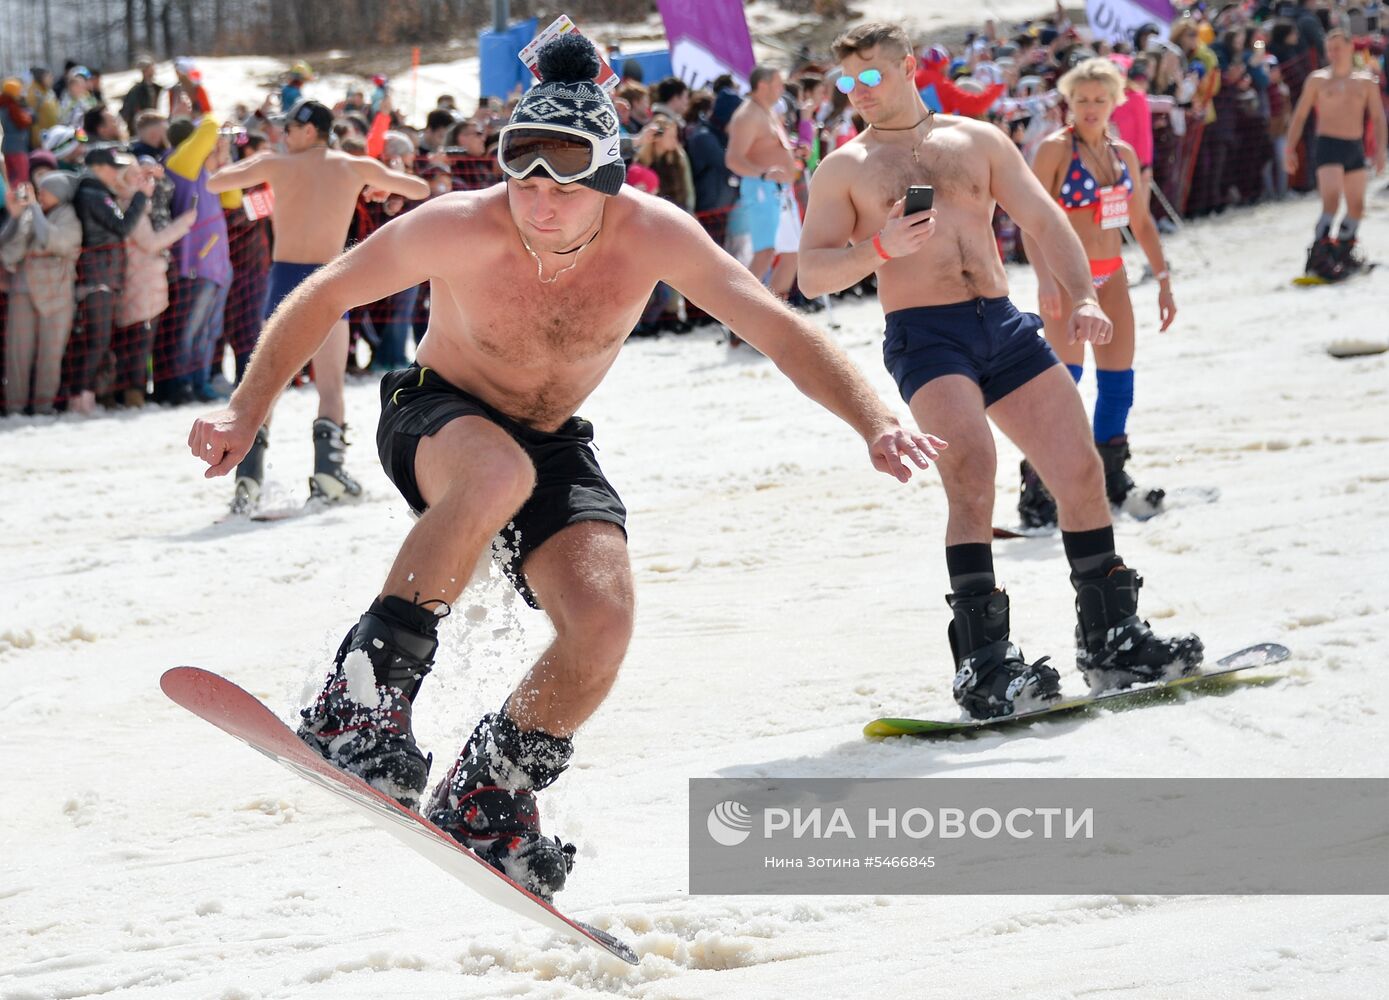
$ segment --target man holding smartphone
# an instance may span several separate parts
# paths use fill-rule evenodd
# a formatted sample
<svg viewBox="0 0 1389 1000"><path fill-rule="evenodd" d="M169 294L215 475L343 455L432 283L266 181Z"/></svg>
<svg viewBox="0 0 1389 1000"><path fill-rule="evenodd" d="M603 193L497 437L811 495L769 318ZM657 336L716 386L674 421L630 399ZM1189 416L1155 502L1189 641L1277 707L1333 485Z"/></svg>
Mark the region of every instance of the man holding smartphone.
<svg viewBox="0 0 1389 1000"><path fill-rule="evenodd" d="M949 505L946 539L955 699L975 719L1033 710L1059 697L1059 674L1043 660L1029 664L1010 639L1008 595L996 588L990 544L996 461L988 417L1021 448L1058 500L1061 533L1077 597L1077 663L1093 689L1105 689L1192 672L1202 661L1202 644L1195 636L1159 639L1136 614L1140 577L1117 556L1101 466L1078 391L1041 334L1041 319L1013 307L991 227L995 201L1035 239L1048 267L1076 305L1068 320L1068 337L1103 344L1112 337L1112 325L1097 303L1084 250L1059 207L1047 196L1006 134L988 124L927 111L913 83L916 63L907 34L896 25L870 22L839 37L833 50L843 69L835 84L871 127L827 157L815 174L801 245L801 288L810 297L852 286L875 271L887 323L884 359L920 426L930 426L953 444L938 462ZM904 195L913 185L933 187L934 208L909 214Z"/></svg>

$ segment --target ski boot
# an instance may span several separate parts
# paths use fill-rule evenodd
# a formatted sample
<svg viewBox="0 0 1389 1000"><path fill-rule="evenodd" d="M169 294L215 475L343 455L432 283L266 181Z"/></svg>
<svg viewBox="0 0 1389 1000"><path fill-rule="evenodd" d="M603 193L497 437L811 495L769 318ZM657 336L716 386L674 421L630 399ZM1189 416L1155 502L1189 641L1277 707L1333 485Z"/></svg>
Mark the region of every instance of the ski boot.
<svg viewBox="0 0 1389 1000"><path fill-rule="evenodd" d="M313 434L315 458L314 472L309 482L310 498L326 503L335 503L358 498L362 493L362 487L344 470L345 451L348 443L345 438L346 424L340 426L328 417L318 417L313 424Z"/></svg>
<svg viewBox="0 0 1389 1000"><path fill-rule="evenodd" d="M947 595L946 599L955 616L947 632L957 668L952 690L956 701L973 719L997 718L1039 709L1060 697L1060 678L1056 670L1046 664L1047 656L1029 665L1019 649L1009 641L1009 600L1006 592L996 590L984 595Z"/></svg>
<svg viewBox="0 0 1389 1000"><path fill-rule="evenodd" d="M539 815L534 793L553 783L565 769L572 753L572 741L540 731L522 731L504 711L483 716L449 773L431 794L426 813L428 819L500 872L529 891L548 901L563 888L574 861L575 847L539 833Z"/></svg>
<svg viewBox="0 0 1389 1000"><path fill-rule="evenodd" d="M1344 276L1343 269L1339 259L1339 250L1335 240L1328 236L1318 239L1309 249L1305 269L1305 274L1330 282L1338 281Z"/></svg>
<svg viewBox="0 0 1389 1000"><path fill-rule="evenodd" d="M230 513L237 515L250 515L255 509L259 500L264 475L265 453L268 446L268 426L263 426L258 429L251 448L237 467L233 499L230 506Z"/></svg>
<svg viewBox="0 0 1389 1000"><path fill-rule="evenodd" d="M1021 482L1020 495L1017 509L1023 526L1029 528L1046 528L1055 527L1057 523L1057 507L1054 499L1031 464L1025 458L1020 464Z"/></svg>
<svg viewBox="0 0 1389 1000"><path fill-rule="evenodd" d="M416 810L426 786L430 762L417 747L411 727L412 704L426 675L430 672L437 643L437 613L395 596L378 599L348 632L337 653L334 670L312 707L300 711L303 721L296 734L334 766L358 776L405 807Z"/></svg>
<svg viewBox="0 0 1389 1000"><path fill-rule="evenodd" d="M1110 504L1117 508L1123 507L1125 503L1135 491L1136 485L1124 468L1131 455L1127 435L1121 435L1104 442L1095 444L1103 465L1106 494ZM1154 488L1144 491L1138 499L1142 501L1143 509L1140 513L1152 515L1158 512L1166 495L1165 490Z"/></svg>
<svg viewBox="0 0 1389 1000"><path fill-rule="evenodd" d="M1138 593L1143 581L1136 571L1119 564L1103 578L1071 581L1077 592L1077 665L1094 692L1126 688L1135 684L1174 679L1197 672L1203 660L1204 645L1199 638L1190 634L1167 638L1157 637L1137 615Z"/></svg>

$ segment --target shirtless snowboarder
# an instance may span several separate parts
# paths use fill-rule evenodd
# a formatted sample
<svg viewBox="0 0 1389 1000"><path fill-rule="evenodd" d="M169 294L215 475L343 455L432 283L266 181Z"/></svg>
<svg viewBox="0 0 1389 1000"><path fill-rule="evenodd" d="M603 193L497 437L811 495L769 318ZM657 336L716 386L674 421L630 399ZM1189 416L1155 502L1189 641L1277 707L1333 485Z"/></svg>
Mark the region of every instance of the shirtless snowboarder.
<svg viewBox="0 0 1389 1000"><path fill-rule="evenodd" d="M916 63L905 31L894 25L871 22L850 31L834 43L842 68L836 83L870 127L824 160L816 172L801 244L801 288L810 297L852 286L876 270L887 325L884 359L919 425L940 429L953 446L938 462L949 505L945 555L951 586L949 639L955 664L954 699L974 718L998 717L1037 708L1059 697L1059 674L1042 660L1029 664L1009 635L1009 596L996 588L991 548L996 461L988 418L1022 450L1057 500L1062 538L1077 596L1077 664L1096 690L1195 671L1202 660L1202 643L1194 636L1159 639L1136 614L1141 578L1118 557L1100 461L1075 384L1041 335L1042 320L1013 306L991 226L996 201L1039 244L1048 269L1074 305L1067 321L1069 340L1105 344L1113 329L1095 297L1089 265L1079 239L1005 133L987 123L929 112L913 84ZM904 217L904 195L910 185L934 186L934 209Z"/></svg>
<svg viewBox="0 0 1389 1000"><path fill-rule="evenodd" d="M188 439L191 451L209 464L208 477L226 474L247 451L276 396L345 309L430 280L431 321L414 366L383 377L377 442L384 469L420 518L408 535L378 597L345 638L320 696L304 713L299 735L326 757L413 808L426 788L428 766L411 733L411 708L437 649L437 624L466 584L482 553L499 531L510 553L502 565L527 601L549 613L557 637L498 711L485 716L425 805L427 817L516 881L547 898L564 885L574 849L540 833L534 793L557 779L571 757L572 735L604 699L627 649L633 622L633 592L624 528L626 509L595 460L592 425L573 414L614 362L658 281L665 281L747 338L812 398L850 424L866 441L874 468L906 482L909 461L924 469L944 442L903 429L834 343L781 305L680 209L625 187L616 109L593 80L598 58L588 40L572 34L549 43L540 53L541 82L521 99L500 138L498 157L508 181L481 191L445 195L390 223L303 283L270 321L244 380L225 409L197 420Z"/></svg>
<svg viewBox="0 0 1389 1000"><path fill-rule="evenodd" d="M273 260L264 311L267 318L302 281L342 253L359 194L365 187L419 201L431 193L427 181L390 169L377 160L340 153L328 147L334 115L325 105L307 99L297 102L284 117L286 154L263 153L222 169L208 179L208 190L217 193L269 183L275 196ZM361 487L343 468L346 447L343 393L350 332L345 314L334 324L327 339L313 356L313 379L319 395L318 415L313 425L315 465L310 481L310 496L329 503L361 494ZM234 513L250 513L256 507L263 479L270 418L268 409L253 443L238 468L231 508Z"/></svg>
<svg viewBox="0 0 1389 1000"><path fill-rule="evenodd" d="M1363 216L1367 181L1365 146L1366 115L1372 122L1375 148L1374 170L1379 175L1386 167L1386 117L1374 76L1353 70L1353 44L1342 29L1332 29L1325 38L1330 66L1314 71L1306 81L1289 126L1288 136L1299 137L1310 113L1316 111L1316 138L1312 158L1323 209L1315 227L1314 243L1309 250L1304 273L1328 281L1338 281L1361 269L1366 262L1355 250L1359 224ZM1299 164L1296 141L1287 143L1283 163L1291 175ZM1345 211L1334 239L1330 233L1344 194Z"/></svg>

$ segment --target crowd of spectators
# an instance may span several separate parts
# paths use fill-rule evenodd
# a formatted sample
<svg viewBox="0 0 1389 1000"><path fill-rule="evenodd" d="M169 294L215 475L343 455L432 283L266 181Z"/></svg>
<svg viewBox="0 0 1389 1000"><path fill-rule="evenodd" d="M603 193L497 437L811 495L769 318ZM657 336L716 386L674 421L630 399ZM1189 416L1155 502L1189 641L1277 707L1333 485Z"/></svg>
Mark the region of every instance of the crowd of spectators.
<svg viewBox="0 0 1389 1000"><path fill-rule="evenodd" d="M0 284L5 414L213 401L228 395L259 335L272 238L269 190L211 194L205 180L218 167L275 146L282 138L277 115L298 100L313 70L297 62L260 107L238 105L218 118L192 59L179 58L167 87L148 58L139 61L140 80L118 99L102 94L100 73L71 61L57 77L42 66L4 80L0 104L5 189L0 224ZM1062 12L1004 28L991 19L961 45L922 47L916 84L930 108L990 120L1009 133L1025 156L1066 118L1055 80L1078 61L1098 55L1112 58L1127 75L1127 99L1114 115L1114 127L1138 152L1161 226L1310 187L1307 171L1288 178L1282 168L1284 145L1305 140L1287 133L1291 109L1309 72L1325 63L1325 31L1341 25L1354 37L1360 67L1387 78L1377 9L1327 0L1264 2L1190 6L1170 25L1147 24L1123 43L1098 42ZM730 75L697 89L674 77L646 83L636 63L619 64L623 76L615 92L630 184L692 212L721 243L740 180L725 161L728 122L745 97ZM511 102L487 97L467 114L447 95L414 124L397 111L385 76L349 88L334 110L333 144L425 178L435 196L499 183L494 149ZM803 209L807 184L819 161L865 127L830 81L836 68L804 51L776 78L786 86L778 107L798 165L797 196ZM351 368L402 366L428 319L428 285L354 311ZM658 288L635 333L682 332L703 317L670 289ZM413 203L364 190L348 243L362 239ZM1022 259L1022 240L1001 211L995 225L1004 259ZM792 288L791 304L814 309Z"/></svg>

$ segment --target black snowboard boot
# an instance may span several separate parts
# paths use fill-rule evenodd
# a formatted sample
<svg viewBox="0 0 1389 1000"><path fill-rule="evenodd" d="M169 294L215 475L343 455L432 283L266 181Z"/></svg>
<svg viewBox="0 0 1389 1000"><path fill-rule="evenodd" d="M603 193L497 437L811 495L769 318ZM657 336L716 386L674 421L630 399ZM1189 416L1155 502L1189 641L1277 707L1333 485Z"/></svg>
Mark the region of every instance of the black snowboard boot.
<svg viewBox="0 0 1389 1000"><path fill-rule="evenodd" d="M265 452L268 447L268 427L262 426L258 430L253 443L247 454L237 466L233 500L229 508L232 514L248 515L253 512L258 502L264 477Z"/></svg>
<svg viewBox="0 0 1389 1000"><path fill-rule="evenodd" d="M1057 507L1054 499L1031 464L1024 459L1020 464L1021 484L1018 511L1023 526L1029 528L1055 527L1057 523Z"/></svg>
<svg viewBox="0 0 1389 1000"><path fill-rule="evenodd" d="M1344 269L1339 259L1339 249L1335 240L1328 236L1317 240L1309 249L1305 269L1306 274L1331 282L1340 280L1344 275Z"/></svg>
<svg viewBox="0 0 1389 1000"><path fill-rule="evenodd" d="M1106 496L1113 507L1122 507L1135 491L1136 484L1126 471L1125 465L1131 456L1127 435L1121 435L1104 442L1095 444L1103 465ZM1142 501L1144 514L1158 512L1166 495L1165 490L1153 488L1143 490L1137 498Z"/></svg>
<svg viewBox="0 0 1389 1000"><path fill-rule="evenodd" d="M1143 581L1136 571L1120 565L1099 579L1071 580L1077 591L1077 665L1094 691L1124 688L1140 683L1171 679L1196 672L1202 663L1204 647L1201 639L1191 634L1167 638L1157 637L1137 615L1138 593Z"/></svg>
<svg viewBox="0 0 1389 1000"><path fill-rule="evenodd" d="M344 469L345 453L348 442L345 437L346 425L340 426L328 417L318 417L313 424L313 433L315 460L314 472L310 480L310 494L312 498L328 503L335 503L360 497L363 489Z"/></svg>
<svg viewBox="0 0 1389 1000"><path fill-rule="evenodd" d="M425 816L449 835L524 888L548 901L563 888L574 859L575 847L539 833L539 815L534 793L554 782L568 765L573 741L540 731L522 731L504 711L483 716L449 773L431 794Z"/></svg>
<svg viewBox="0 0 1389 1000"><path fill-rule="evenodd" d="M957 668L953 686L954 699L974 719L990 719L1038 709L1060 697L1060 679L1056 670L1046 664L1047 657L1028 665L1019 649L1009 641L1009 599L1005 592L996 590L984 595L947 595L946 600L955 616L947 632Z"/></svg>
<svg viewBox="0 0 1389 1000"><path fill-rule="evenodd" d="M1333 257L1337 269L1338 279L1349 277L1363 270L1366 265L1366 260L1356 249L1356 240L1352 238L1338 241L1334 244Z"/></svg>
<svg viewBox="0 0 1389 1000"><path fill-rule="evenodd" d="M417 809L426 785L431 761L418 749L411 727L412 704L426 675L430 672L437 645L437 614L429 608L393 596L379 599L348 632L337 653L334 670L312 707L300 711L303 719L297 735L332 764L355 775L408 808Z"/></svg>

